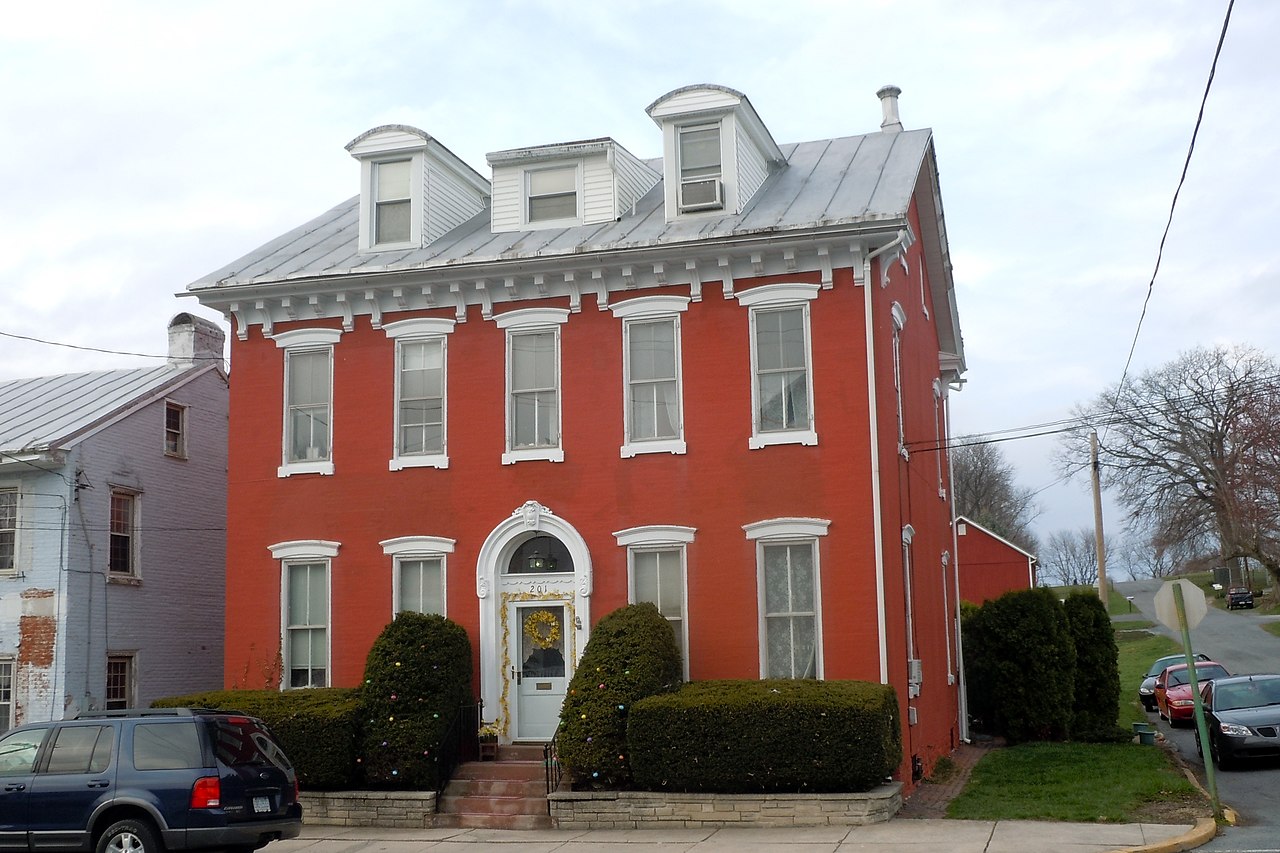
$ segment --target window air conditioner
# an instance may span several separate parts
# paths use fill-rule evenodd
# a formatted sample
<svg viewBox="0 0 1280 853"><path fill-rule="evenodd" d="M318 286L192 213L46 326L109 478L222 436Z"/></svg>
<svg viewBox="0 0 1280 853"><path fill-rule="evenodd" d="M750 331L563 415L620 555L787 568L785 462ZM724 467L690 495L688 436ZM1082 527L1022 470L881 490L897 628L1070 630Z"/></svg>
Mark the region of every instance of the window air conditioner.
<svg viewBox="0 0 1280 853"><path fill-rule="evenodd" d="M712 178L686 181L681 183L679 189L679 206L682 211L719 209L723 207L723 186L720 180Z"/></svg>

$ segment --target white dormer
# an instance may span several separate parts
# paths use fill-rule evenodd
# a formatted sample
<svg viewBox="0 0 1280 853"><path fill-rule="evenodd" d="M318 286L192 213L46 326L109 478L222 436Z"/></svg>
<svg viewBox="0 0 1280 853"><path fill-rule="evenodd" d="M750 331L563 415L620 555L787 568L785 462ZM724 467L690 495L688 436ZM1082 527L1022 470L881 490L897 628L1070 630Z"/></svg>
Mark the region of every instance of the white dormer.
<svg viewBox="0 0 1280 853"><path fill-rule="evenodd" d="M493 170L492 229L494 233L545 228L560 228L617 221L660 179L660 175L609 137L591 140L508 150L487 154L487 160Z"/></svg>
<svg viewBox="0 0 1280 853"><path fill-rule="evenodd" d="M707 214L739 213L773 170L785 164L784 155L744 94L722 86L703 84L676 89L658 99L645 110L663 131L664 151L665 209L667 221Z"/></svg>
<svg viewBox="0 0 1280 853"><path fill-rule="evenodd" d="M423 130L401 125L387 125L368 130L345 147L361 164L360 223L359 249L364 252L421 248L481 212L490 193L490 183Z"/></svg>

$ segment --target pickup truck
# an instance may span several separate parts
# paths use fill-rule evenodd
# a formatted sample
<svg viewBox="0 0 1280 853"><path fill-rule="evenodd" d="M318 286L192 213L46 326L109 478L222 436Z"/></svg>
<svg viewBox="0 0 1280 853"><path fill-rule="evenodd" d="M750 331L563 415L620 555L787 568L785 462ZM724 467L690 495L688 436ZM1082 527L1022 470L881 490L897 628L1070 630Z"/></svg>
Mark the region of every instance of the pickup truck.
<svg viewBox="0 0 1280 853"><path fill-rule="evenodd" d="M1253 609L1254 605L1254 598L1252 593L1249 589L1241 587L1233 587L1228 590L1227 601L1228 609L1234 609L1238 607Z"/></svg>

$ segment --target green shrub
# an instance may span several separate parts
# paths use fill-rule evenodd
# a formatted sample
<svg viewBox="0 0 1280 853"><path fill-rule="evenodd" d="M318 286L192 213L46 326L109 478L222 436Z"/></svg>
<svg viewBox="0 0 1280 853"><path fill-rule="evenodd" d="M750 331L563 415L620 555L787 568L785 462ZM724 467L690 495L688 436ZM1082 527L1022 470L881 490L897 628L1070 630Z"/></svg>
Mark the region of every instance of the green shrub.
<svg viewBox="0 0 1280 853"><path fill-rule="evenodd" d="M155 700L152 707L198 707L238 711L263 720L274 734L295 768L300 785L307 789L342 789L356 786L360 779L356 751L361 713L358 690L347 688L318 688L292 691L258 690L213 691Z"/></svg>
<svg viewBox="0 0 1280 853"><path fill-rule="evenodd" d="M988 649L990 643L987 630L988 621L984 616L983 607L969 602L961 602L960 609L967 705L971 724L978 730L992 734L998 734L995 716L993 680L994 676L988 663L990 656Z"/></svg>
<svg viewBox="0 0 1280 853"><path fill-rule="evenodd" d="M676 689L681 681L681 659L670 624L652 603L643 603L620 608L600 619L593 630L571 682L561 713L561 726L557 741L559 759L580 784L602 787L626 787L632 779L626 737L628 715L634 703L647 696Z"/></svg>
<svg viewBox="0 0 1280 853"><path fill-rule="evenodd" d="M988 732L1005 736L1012 743L1039 740L1064 740L1069 734L1074 703L1075 651L1062 606L1050 590L1041 588L1015 591L987 602L965 622L964 649L968 691L972 706L985 714L981 722Z"/></svg>
<svg viewBox="0 0 1280 853"><path fill-rule="evenodd" d="M1121 690L1119 677L1118 649L1113 628L1106 608L1096 594L1079 592L1069 595L1064 604L1064 611L1076 654L1073 709L1070 734L1072 739L1094 742L1118 742L1130 739L1131 735L1117 726Z"/></svg>
<svg viewBox="0 0 1280 853"><path fill-rule="evenodd" d="M627 733L635 784L642 789L723 793L842 792L865 791L879 785L902 761L901 729L897 699L891 686L853 681L778 680L692 682L676 693L649 697L634 704Z"/></svg>
<svg viewBox="0 0 1280 853"><path fill-rule="evenodd" d="M461 706L473 700L471 684L472 663L470 642L464 628L440 615L405 612L384 628L368 654L362 695L363 728L360 755L367 787L431 790L441 786L438 761L441 741Z"/></svg>

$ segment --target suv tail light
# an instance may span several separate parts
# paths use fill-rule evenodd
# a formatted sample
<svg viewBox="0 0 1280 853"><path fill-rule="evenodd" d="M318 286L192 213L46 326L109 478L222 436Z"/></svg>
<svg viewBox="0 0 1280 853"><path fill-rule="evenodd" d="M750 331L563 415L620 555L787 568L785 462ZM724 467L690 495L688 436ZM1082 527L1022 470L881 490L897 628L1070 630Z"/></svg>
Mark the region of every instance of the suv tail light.
<svg viewBox="0 0 1280 853"><path fill-rule="evenodd" d="M198 778L192 788L190 807L196 809L216 808L220 806L220 781L217 776Z"/></svg>

